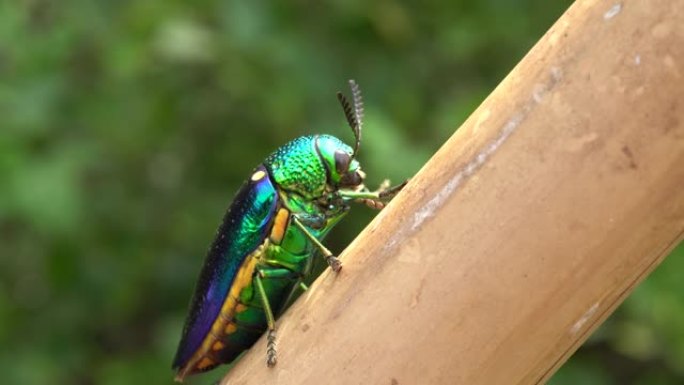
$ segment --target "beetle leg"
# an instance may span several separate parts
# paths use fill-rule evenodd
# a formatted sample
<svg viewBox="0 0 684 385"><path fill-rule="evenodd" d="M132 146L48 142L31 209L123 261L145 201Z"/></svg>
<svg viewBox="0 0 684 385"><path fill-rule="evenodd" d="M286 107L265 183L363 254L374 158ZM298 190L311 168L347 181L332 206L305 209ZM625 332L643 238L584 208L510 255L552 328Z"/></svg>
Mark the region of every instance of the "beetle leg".
<svg viewBox="0 0 684 385"><path fill-rule="evenodd" d="M408 183L408 180L405 180L405 181L398 185L384 188L382 191L379 191L379 198L382 199L390 199L394 197L398 192L402 190L404 186Z"/></svg>
<svg viewBox="0 0 684 385"><path fill-rule="evenodd" d="M274 266L291 271L295 271L298 269L297 268L294 264L274 259L266 259L262 261L267 265Z"/></svg>
<svg viewBox="0 0 684 385"><path fill-rule="evenodd" d="M299 213L296 217L301 223L311 228L316 229L321 229L325 227L326 223L326 219L324 215L320 214L313 214Z"/></svg>
<svg viewBox="0 0 684 385"><path fill-rule="evenodd" d="M270 367L274 367L277 361L276 342L276 336L275 319L263 285L262 280L259 274L254 275L255 284L263 305L263 309L267 319L268 330L267 343L267 365Z"/></svg>
<svg viewBox="0 0 684 385"><path fill-rule="evenodd" d="M273 278L299 278L301 274L294 273L292 270L284 269L258 269L258 275L262 278L270 279Z"/></svg>
<svg viewBox="0 0 684 385"><path fill-rule="evenodd" d="M392 187L386 188L381 188L375 191L365 191L341 190L336 193L343 198L352 199L372 199L376 200L381 199L389 199L393 197L405 186L408 180L400 184Z"/></svg>
<svg viewBox="0 0 684 385"><path fill-rule="evenodd" d="M341 263L337 257L326 247L314 236L308 230L297 216L293 216L293 222L314 245L320 250L329 266L334 270L332 271L338 272L341 268Z"/></svg>
<svg viewBox="0 0 684 385"><path fill-rule="evenodd" d="M405 186L408 180L400 184L392 187L387 187L388 183L384 180L379 189L375 191L347 191L341 190L337 193L342 197L347 199L351 199L358 203L362 203L371 208L379 210L386 206L386 201L392 198Z"/></svg>

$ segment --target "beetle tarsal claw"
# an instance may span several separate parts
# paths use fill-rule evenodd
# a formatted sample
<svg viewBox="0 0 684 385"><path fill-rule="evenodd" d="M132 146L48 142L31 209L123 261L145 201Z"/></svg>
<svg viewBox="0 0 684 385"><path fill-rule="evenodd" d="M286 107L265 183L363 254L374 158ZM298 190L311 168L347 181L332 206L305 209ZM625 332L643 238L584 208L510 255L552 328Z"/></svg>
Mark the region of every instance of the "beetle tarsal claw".
<svg viewBox="0 0 684 385"><path fill-rule="evenodd" d="M400 184L392 187L389 187L379 193L379 198L384 199L388 199L393 197L399 192L403 189L408 182L408 179Z"/></svg>
<svg viewBox="0 0 684 385"><path fill-rule="evenodd" d="M277 363L276 340L276 330L269 330L267 338L267 363L268 367L274 367Z"/></svg>
<svg viewBox="0 0 684 385"><path fill-rule="evenodd" d="M329 265L333 271L337 273L338 272L340 271L342 267L342 263L341 262L337 257L333 255L326 256L326 260Z"/></svg>

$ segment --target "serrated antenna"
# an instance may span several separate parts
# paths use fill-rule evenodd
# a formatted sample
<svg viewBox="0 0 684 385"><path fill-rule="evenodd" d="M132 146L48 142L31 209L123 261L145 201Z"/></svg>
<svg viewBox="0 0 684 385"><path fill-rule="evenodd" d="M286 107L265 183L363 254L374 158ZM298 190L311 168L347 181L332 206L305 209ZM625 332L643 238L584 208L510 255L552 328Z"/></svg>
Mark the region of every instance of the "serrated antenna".
<svg viewBox="0 0 684 385"><path fill-rule="evenodd" d="M337 92L337 97L343 109L347 121L355 136L355 144L352 157L356 157L360 146L362 125L363 113L363 102L360 89L357 83L353 80L349 80L349 83L352 93L353 106L341 92Z"/></svg>

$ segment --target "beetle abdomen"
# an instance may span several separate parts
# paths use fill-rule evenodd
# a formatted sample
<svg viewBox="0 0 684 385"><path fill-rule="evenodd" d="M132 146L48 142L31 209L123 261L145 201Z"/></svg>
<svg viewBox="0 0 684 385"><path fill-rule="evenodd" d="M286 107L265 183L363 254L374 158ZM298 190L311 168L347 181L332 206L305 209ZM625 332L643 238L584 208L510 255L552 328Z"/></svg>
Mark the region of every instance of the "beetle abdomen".
<svg viewBox="0 0 684 385"><path fill-rule="evenodd" d="M208 361L200 362L209 337L215 332L216 322L225 312L226 307L231 308L237 304L229 304L231 291L251 282L253 270L253 255L261 253L268 236L278 200L276 189L268 176L264 166L259 166L248 181L240 189L226 214L209 251L196 288L173 366L177 370L179 380L188 374L198 371L208 370L213 364ZM233 293L236 299L241 290Z"/></svg>
<svg viewBox="0 0 684 385"><path fill-rule="evenodd" d="M187 375L208 370L220 364L234 359L245 347L228 341L227 337L233 334L238 330L239 326L235 321L236 314L246 310L246 305L240 302L240 295L244 288L251 285L255 267L260 255L265 251L268 242L266 242L246 258L236 275L227 297L222 306L219 315L212 325L210 331L204 339L200 347L195 353L183 370L178 373L178 378L182 379ZM259 330L254 332L257 338L264 330Z"/></svg>

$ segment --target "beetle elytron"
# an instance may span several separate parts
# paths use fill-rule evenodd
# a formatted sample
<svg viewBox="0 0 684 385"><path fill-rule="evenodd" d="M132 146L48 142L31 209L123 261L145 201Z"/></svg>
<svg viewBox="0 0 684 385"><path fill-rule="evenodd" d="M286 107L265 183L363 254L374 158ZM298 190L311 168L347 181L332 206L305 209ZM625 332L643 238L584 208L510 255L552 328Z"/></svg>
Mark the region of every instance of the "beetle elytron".
<svg viewBox="0 0 684 385"><path fill-rule="evenodd" d="M405 184L392 187L385 181L377 191L370 191L362 184L365 176L356 158L361 140L363 106L359 86L350 79L353 105L338 91L337 95L355 137L353 149L331 135L314 135L300 137L279 148L254 170L250 178L243 184L226 213L211 246L200 274L173 366L177 373L176 380L181 381L189 375L209 370L220 364L233 361L267 330L267 364L272 367L276 362L276 338L275 317L298 287L305 288L301 279L311 273L313 256L320 252L334 272L341 270L341 262L320 242L348 211L351 202L358 202L380 210Z"/></svg>

